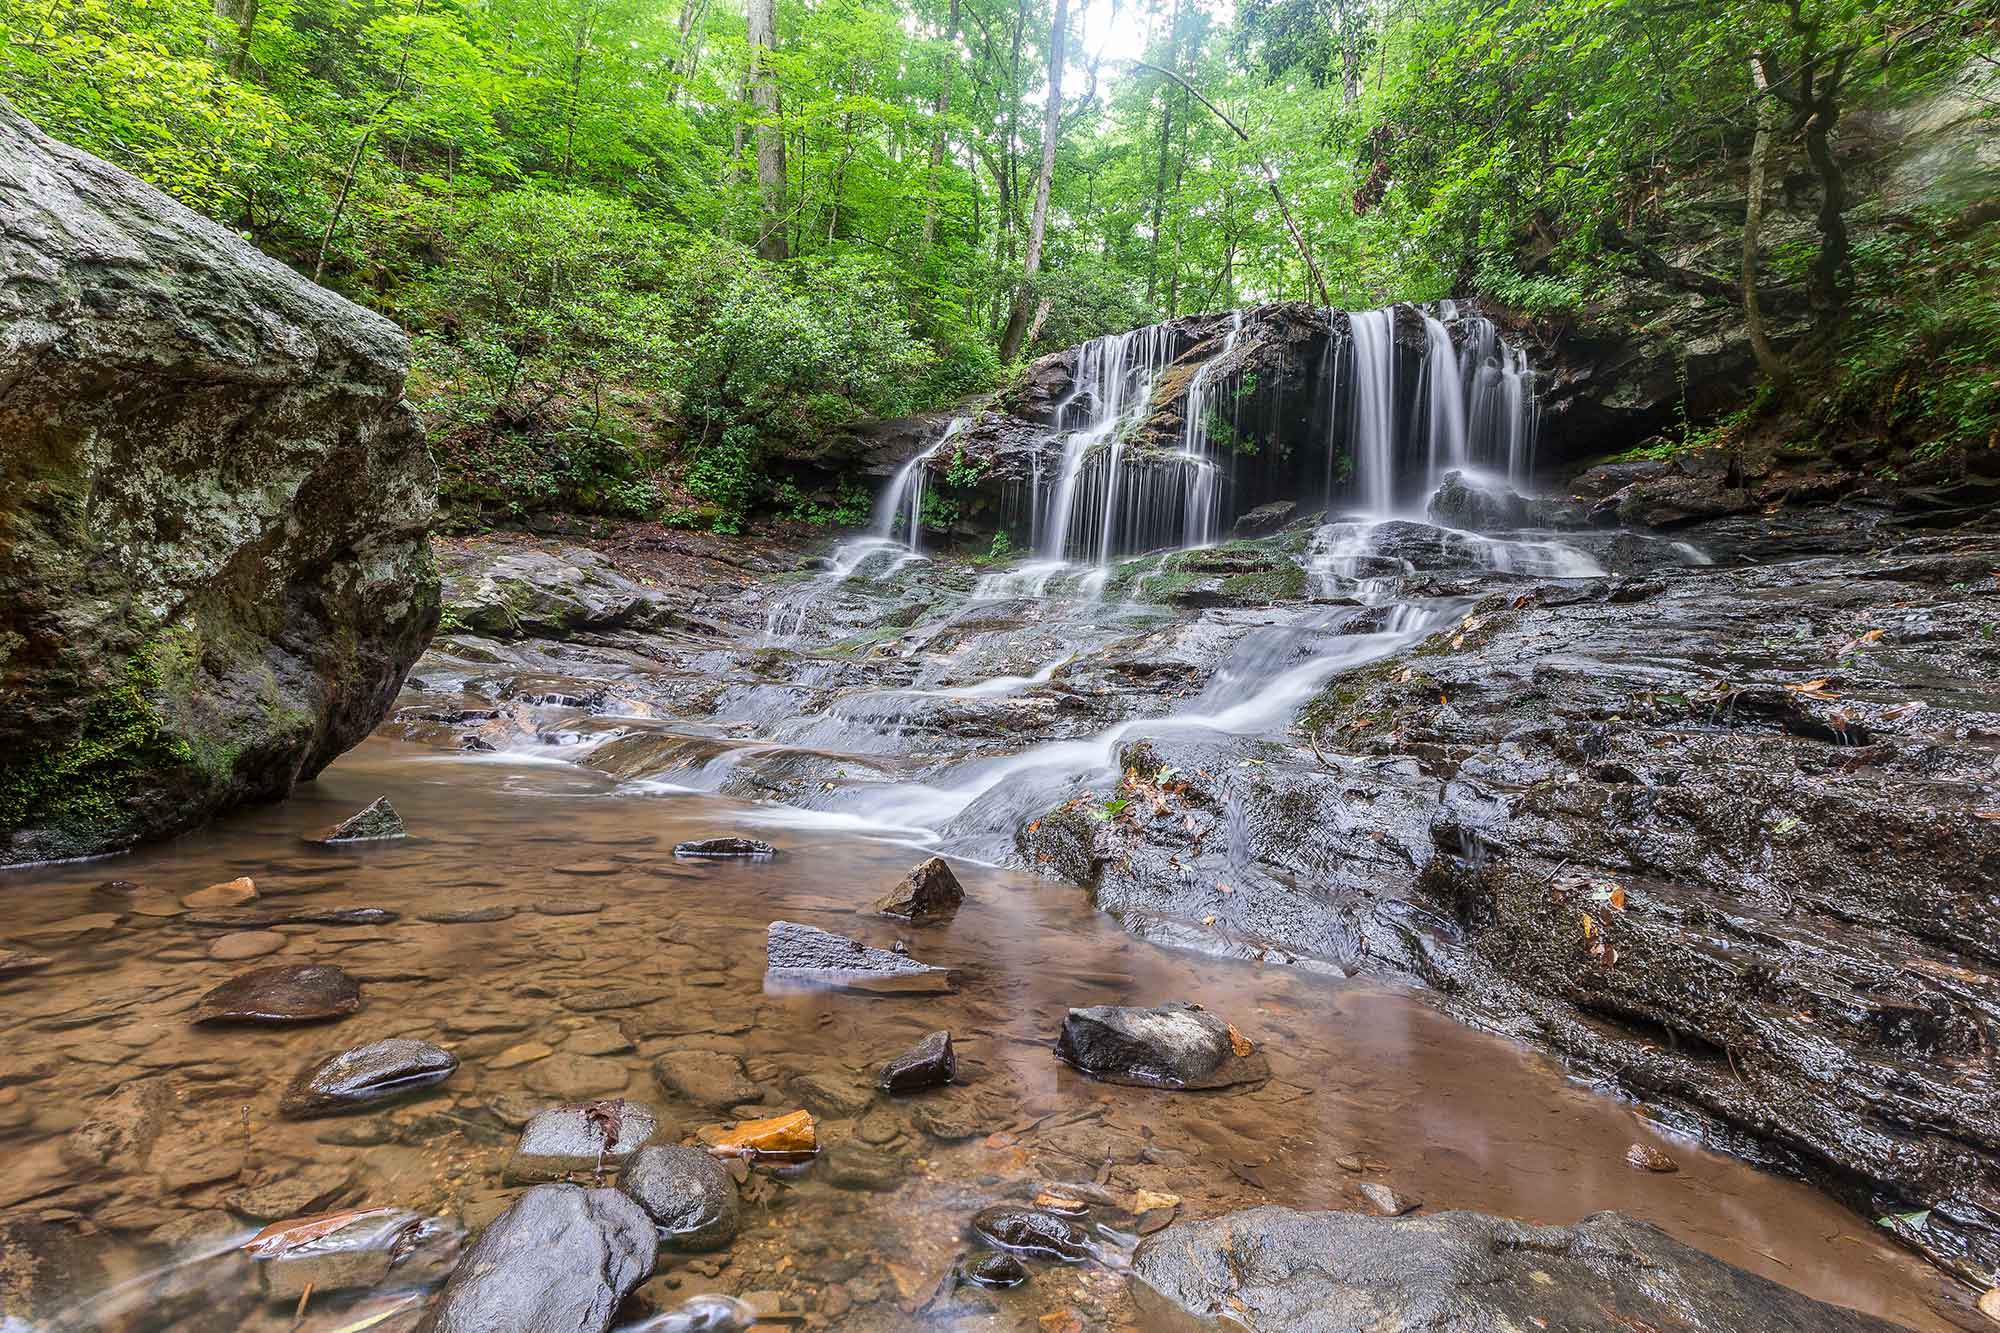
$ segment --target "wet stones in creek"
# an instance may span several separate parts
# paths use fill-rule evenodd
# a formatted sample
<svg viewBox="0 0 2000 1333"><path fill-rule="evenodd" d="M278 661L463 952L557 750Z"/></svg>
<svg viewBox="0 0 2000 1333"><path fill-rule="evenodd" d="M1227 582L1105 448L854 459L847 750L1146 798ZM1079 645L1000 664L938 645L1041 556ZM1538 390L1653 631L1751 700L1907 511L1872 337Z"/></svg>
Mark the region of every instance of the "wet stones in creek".
<svg viewBox="0 0 2000 1333"><path fill-rule="evenodd" d="M660 1127L655 1111L643 1104L618 1098L610 1102L559 1106L537 1113L526 1123L504 1173L509 1181L526 1183L594 1176L601 1167L614 1171L658 1135Z"/></svg>
<svg viewBox="0 0 2000 1333"><path fill-rule="evenodd" d="M270 1225L242 1247L257 1262L267 1300L295 1303L308 1288L322 1292L376 1287L394 1276L398 1282L421 1286L442 1276L456 1258L465 1230L450 1218L430 1217L402 1207L375 1207L293 1219Z"/></svg>
<svg viewBox="0 0 2000 1333"><path fill-rule="evenodd" d="M759 860L772 858L778 854L778 848L759 840L731 836L681 842L674 849L674 854L680 858L726 860L738 859Z"/></svg>
<svg viewBox="0 0 2000 1333"><path fill-rule="evenodd" d="M1020 1285L1028 1279L1028 1273L1024 1266L1010 1254L996 1252L968 1258L960 1267L963 1279L977 1286L995 1289L1009 1289Z"/></svg>
<svg viewBox="0 0 2000 1333"><path fill-rule="evenodd" d="M1263 1081L1271 1077L1267 1060L1226 1021L1194 1005L1174 1002L1150 1009L1108 1006L1069 1010L1055 1050L1059 1058L1089 1076L1107 1082L1178 1090L1209 1089Z"/></svg>
<svg viewBox="0 0 2000 1333"><path fill-rule="evenodd" d="M362 810L333 826L305 837L306 842L319 845L336 845L406 838L407 831L402 819L386 797L380 797Z"/></svg>
<svg viewBox="0 0 2000 1333"><path fill-rule="evenodd" d="M655 1080L663 1091L705 1108L723 1109L760 1102L765 1098L765 1090L748 1078L741 1058L727 1053L708 1051L682 1051L663 1054L655 1060L653 1068Z"/></svg>
<svg viewBox="0 0 2000 1333"><path fill-rule="evenodd" d="M189 909L222 908L239 907L256 900L259 896L253 880L246 876L223 883L219 883L181 895L179 900L182 906Z"/></svg>
<svg viewBox="0 0 2000 1333"><path fill-rule="evenodd" d="M995 1248L1052 1262L1075 1263L1091 1258L1093 1248L1084 1230L1077 1223L1049 1211L1013 1205L995 1205L978 1212L971 1221L971 1229L976 1238Z"/></svg>
<svg viewBox="0 0 2000 1333"><path fill-rule="evenodd" d="M878 914L914 922L941 920L954 915L965 899L962 887L947 863L942 858L932 857L912 869L906 877L873 906Z"/></svg>
<svg viewBox="0 0 2000 1333"><path fill-rule="evenodd" d="M257 969L220 984L201 998L190 1019L197 1024L237 1023L256 1024L280 1024L317 1021L342 1017L358 1011L362 1000L359 984L341 968L329 965L282 965Z"/></svg>
<svg viewBox="0 0 2000 1333"><path fill-rule="evenodd" d="M699 1251L720 1248L735 1238L740 1226L740 1206L735 1184L726 1167L705 1150L676 1146L654 1145L643 1148L627 1162L619 1186L650 1215L658 1227L663 1245L677 1251Z"/></svg>
<svg viewBox="0 0 2000 1333"><path fill-rule="evenodd" d="M375 1042L336 1054L301 1072L286 1091L279 1105L282 1116L295 1119L352 1111L417 1092L442 1082L458 1068L459 1060L451 1053L427 1042L399 1038Z"/></svg>
<svg viewBox="0 0 2000 1333"><path fill-rule="evenodd" d="M956 1057L949 1031L940 1030L929 1034L915 1045L887 1063L880 1074L879 1088L893 1094L906 1094L948 1084L956 1073Z"/></svg>
<svg viewBox="0 0 2000 1333"><path fill-rule="evenodd" d="M544 1184L533 1187L487 1228L464 1256L418 1328L418 1333L489 1333L502 1328L514 1333L605 1333L622 1301L653 1269L659 1245L653 1221L636 1202L614 1189L590 1189L564 1184Z"/></svg>
<svg viewBox="0 0 2000 1333"><path fill-rule="evenodd" d="M921 963L906 954L872 946L802 924L776 920L767 930L767 980L874 993L915 994L945 993L956 989L951 972Z"/></svg>
<svg viewBox="0 0 2000 1333"><path fill-rule="evenodd" d="M1143 1241L1134 1255L1134 1290L1144 1326L1220 1330L1250 1326L1269 1333L1408 1333L1449 1327L1457 1333L1507 1333L1527 1327L1593 1329L1613 1326L1671 1328L1689 1333L1733 1333L1751 1329L1805 1333L1893 1333L1899 1326L1808 1298L1680 1243L1654 1227L1616 1213L1595 1213L1572 1227L1544 1227L1462 1211L1417 1218L1389 1218L1268 1206L1175 1226Z"/></svg>

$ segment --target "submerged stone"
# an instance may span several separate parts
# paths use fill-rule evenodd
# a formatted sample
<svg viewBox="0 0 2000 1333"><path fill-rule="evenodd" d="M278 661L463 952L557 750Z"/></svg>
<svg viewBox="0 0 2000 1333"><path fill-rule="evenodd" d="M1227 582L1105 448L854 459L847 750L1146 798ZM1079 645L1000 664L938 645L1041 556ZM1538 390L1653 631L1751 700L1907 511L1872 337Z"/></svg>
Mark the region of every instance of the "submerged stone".
<svg viewBox="0 0 2000 1333"><path fill-rule="evenodd" d="M246 876L223 883L219 883L181 895L179 900L182 906L189 909L237 907L256 900L259 896L253 880Z"/></svg>
<svg viewBox="0 0 2000 1333"><path fill-rule="evenodd" d="M613 1172L659 1134L660 1125L654 1110L643 1104L616 1098L608 1102L559 1106L539 1112L527 1121L505 1170L506 1179L518 1182L536 1182L593 1176L601 1169Z"/></svg>
<svg viewBox="0 0 2000 1333"><path fill-rule="evenodd" d="M785 921L772 922L767 931L767 979L879 993L942 993L955 988L949 971L924 964L903 953L875 947L813 927Z"/></svg>
<svg viewBox="0 0 2000 1333"><path fill-rule="evenodd" d="M626 1163L619 1187L646 1210L660 1231L662 1241L670 1250L697 1251L719 1248L734 1239L740 1226L740 1207L735 1184L723 1164L703 1149L655 1145L643 1148Z"/></svg>
<svg viewBox="0 0 2000 1333"><path fill-rule="evenodd" d="M331 845L400 839L407 836L406 826L385 795L378 798L360 811L333 826L304 838L306 842L319 845Z"/></svg>
<svg viewBox="0 0 2000 1333"><path fill-rule="evenodd" d="M879 1086L885 1091L896 1094L910 1093L948 1084L956 1073L956 1057L949 1031L939 1030L928 1035L909 1049L887 1063L880 1074Z"/></svg>
<svg viewBox="0 0 2000 1333"><path fill-rule="evenodd" d="M441 1048L419 1040L397 1038L375 1042L334 1055L300 1073L279 1102L281 1114L292 1119L359 1109L432 1087L450 1076L460 1065L456 1056Z"/></svg>
<svg viewBox="0 0 2000 1333"><path fill-rule="evenodd" d="M949 917L961 906L964 896L962 887L947 863L941 857L933 857L913 868L901 882L875 903L875 911L882 915L913 921L923 921Z"/></svg>
<svg viewBox="0 0 2000 1333"><path fill-rule="evenodd" d="M487 1228L465 1254L417 1329L424 1333L605 1333L624 1298L652 1271L659 1246L653 1222L639 1205L617 1190L544 1183L530 1189Z"/></svg>
<svg viewBox="0 0 2000 1333"><path fill-rule="evenodd" d="M228 1023L275 1024L316 1021L346 1016L360 1009L361 995L359 984L342 969L328 964L274 966L257 969L220 984L201 998L190 1019L197 1024Z"/></svg>
<svg viewBox="0 0 2000 1333"><path fill-rule="evenodd" d="M1144 1326L1223 1330L1248 1326L1274 1333L1403 1333L1449 1328L1456 1333L1513 1333L1521 1329L1671 1328L1686 1333L1739 1333L1743 1330L1811 1330L1815 1333L1892 1333L1898 1326L1857 1312L1823 1304L1680 1243L1647 1223L1609 1212L1593 1214L1572 1227L1544 1227L1467 1212L1394 1218L1265 1206L1205 1221L1181 1223L1143 1241L1134 1254L1134 1289Z"/></svg>
<svg viewBox="0 0 2000 1333"><path fill-rule="evenodd" d="M1053 1262L1074 1263L1090 1258L1093 1251L1087 1235L1075 1222L1050 1212L1014 1205L990 1206L976 1214L971 1221L971 1229L979 1239L997 1248Z"/></svg>
<svg viewBox="0 0 2000 1333"><path fill-rule="evenodd" d="M1102 1006L1069 1010L1056 1049L1058 1057L1091 1077L1110 1082L1169 1089L1209 1089L1265 1080L1270 1076L1268 1062L1224 1020L1196 1006L1177 1002L1153 1008Z"/></svg>
<svg viewBox="0 0 2000 1333"><path fill-rule="evenodd" d="M674 847L676 857L695 859L767 859L776 856L779 850L769 843L749 838L732 836L681 842Z"/></svg>
<svg viewBox="0 0 2000 1333"><path fill-rule="evenodd" d="M730 1053L709 1051L678 1051L660 1055L653 1064L654 1078L663 1091L706 1108L721 1109L762 1101L764 1089L748 1078L741 1058Z"/></svg>

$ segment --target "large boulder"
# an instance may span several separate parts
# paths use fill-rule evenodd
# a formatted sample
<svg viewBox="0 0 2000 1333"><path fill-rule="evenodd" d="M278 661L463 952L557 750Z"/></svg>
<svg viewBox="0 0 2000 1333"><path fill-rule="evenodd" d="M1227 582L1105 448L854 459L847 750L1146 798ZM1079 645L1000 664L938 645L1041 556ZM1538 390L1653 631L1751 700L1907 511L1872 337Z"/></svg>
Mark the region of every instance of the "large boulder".
<svg viewBox="0 0 2000 1333"><path fill-rule="evenodd" d="M1256 1329L1263 1333L1408 1333L1449 1328L1457 1333L1509 1333L1522 1329L1670 1328L1685 1333L1892 1333L1899 1325L1819 1302L1686 1246L1652 1225L1614 1213L1594 1213L1572 1227L1542 1227L1465 1211L1401 1219L1267 1206L1173 1227L1143 1241L1134 1256L1134 1290L1149 1330Z"/></svg>
<svg viewBox="0 0 2000 1333"><path fill-rule="evenodd" d="M479 1237L466 1253L418 1327L418 1333L488 1333L503 1329L526 1333L601 1333L610 1327L620 1302L652 1271L659 1245L652 1221L637 1203L614 1189L585 1189L569 1184L543 1184L529 1189Z"/></svg>
<svg viewBox="0 0 2000 1333"><path fill-rule="evenodd" d="M0 102L0 534L0 788L0 865L97 853L175 832L236 803L282 797L368 733L384 715L438 619L438 583L427 541L435 506L435 471L403 391L408 341L393 324L326 291L132 176L52 139Z"/></svg>

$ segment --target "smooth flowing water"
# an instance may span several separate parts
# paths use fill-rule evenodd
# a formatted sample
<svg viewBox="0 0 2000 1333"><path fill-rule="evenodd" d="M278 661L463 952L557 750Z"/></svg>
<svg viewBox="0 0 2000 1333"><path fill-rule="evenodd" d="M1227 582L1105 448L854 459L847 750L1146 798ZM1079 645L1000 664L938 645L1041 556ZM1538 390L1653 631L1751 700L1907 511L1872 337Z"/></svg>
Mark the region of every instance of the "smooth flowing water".
<svg viewBox="0 0 2000 1333"><path fill-rule="evenodd" d="M329 1292L267 1301L255 1267L228 1247L276 1209L395 1204L484 1224L520 1192L500 1176L521 1118L551 1101L620 1095L652 1104L679 1130L732 1117L662 1090L651 1072L656 1056L699 1050L740 1056L766 1110L798 1106L802 1079L843 1089L849 1104L823 1113L824 1158L749 1207L744 1235L723 1255L667 1257L668 1296L773 1291L843 1330L935 1326L920 1308L965 1241L965 1221L980 1205L1065 1180L1173 1194L1186 1217L1264 1202L1364 1210L1360 1182L1382 1180L1434 1210L1469 1207L1559 1224L1611 1207L1651 1220L1691 1243L1813 1295L1931 1328L1932 1273L1821 1195L1677 1140L1514 1045L1459 1027L1401 991L1165 951L1125 936L1074 889L1030 875L960 864L968 903L951 924L898 929L866 908L914 859L909 849L822 828L783 831L778 859L737 865L677 861L674 842L742 828L742 807L707 795L653 793L561 764L450 756L378 739L346 757L289 803L233 814L201 832L121 858L5 874L9 929L50 962L0 979L11 1027L0 1092L7 1170L0 1180L0 1301L27 1291L71 1313L9 1328L312 1330L410 1327L416 1303L395 1292ZM1056 1062L1049 1048L1068 1006L1190 999L1226 1016L1270 1057L1276 1077L1253 1090L1178 1095L1091 1083ZM823 926L959 970L956 994L896 997L773 990L764 980L764 925L779 917ZM276 1116L277 1094L299 1069L333 1050L395 1035L442 1043L464 1063L441 1087L383 1111L299 1122ZM252 965L335 962L363 982L361 1012L331 1024L260 1030L194 1028L187 1012L204 990ZM199 925L174 896L247 873L270 908L377 907L399 915L373 926L279 925L283 950L249 965L210 956L221 930ZM1138 1328L1112 1248L1105 1263L1035 1270L1030 1282L948 1322L952 1328L1019 1329L1067 1309L1093 1328ZM140 1078L172 1090L149 1148L125 1170L86 1173L65 1145L111 1090ZM907 1099L870 1094L880 1063L940 1026L955 1033L962 1071L956 1086ZM409 841L340 851L305 846L299 837L379 795L390 796L413 830ZM1682 1167L1672 1176L1632 1171L1623 1156L1634 1140L1666 1148ZM1332 1161L1353 1152L1374 1164L1353 1176ZM423 918L453 912L495 918L442 925ZM140 888L100 890L114 876Z"/></svg>

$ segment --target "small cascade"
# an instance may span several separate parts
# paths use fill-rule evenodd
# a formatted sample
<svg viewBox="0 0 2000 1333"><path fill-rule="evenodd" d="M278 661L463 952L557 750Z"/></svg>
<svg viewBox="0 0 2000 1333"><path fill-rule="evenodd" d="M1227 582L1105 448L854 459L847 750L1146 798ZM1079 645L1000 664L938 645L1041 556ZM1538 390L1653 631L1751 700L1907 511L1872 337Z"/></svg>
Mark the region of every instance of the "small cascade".
<svg viewBox="0 0 2000 1333"><path fill-rule="evenodd" d="M903 465L895 475L876 506L876 526L870 536L879 541L897 541L900 528L902 543L912 555L922 556L923 501L925 497L930 460L971 425L971 417L957 416L949 421L940 436Z"/></svg>
<svg viewBox="0 0 2000 1333"><path fill-rule="evenodd" d="M1071 393L1056 407L1057 428L1064 433L1063 465L1047 515L1033 533L1033 546L1040 560L1062 562L1075 547L1102 560L1117 499L1117 474L1123 451L1122 430L1150 403L1154 381L1171 358L1172 340L1165 324L1097 338L1079 348ZM1098 540L1092 543L1088 526L1079 534L1072 532L1078 514L1090 511L1077 505L1080 482L1108 445L1108 482L1101 486L1101 520L1096 526Z"/></svg>
<svg viewBox="0 0 2000 1333"><path fill-rule="evenodd" d="M1465 321L1466 335L1460 360L1460 373L1468 398L1468 436L1472 460L1497 469L1503 466L1510 486L1525 488L1532 479L1535 441L1539 425L1539 406L1535 397L1535 376L1524 349L1504 341L1492 321L1475 316Z"/></svg>
<svg viewBox="0 0 2000 1333"><path fill-rule="evenodd" d="M1424 316L1427 348L1425 370L1429 456L1429 485L1434 488L1449 470L1465 468L1469 464L1466 404L1459 354L1442 319Z"/></svg>
<svg viewBox="0 0 2000 1333"><path fill-rule="evenodd" d="M1181 545L1189 548L1212 545L1217 537L1220 466L1213 453L1209 404L1214 368L1233 354L1242 334L1244 319L1242 310L1232 311L1231 323L1221 352L1198 368L1187 389L1181 457L1192 472L1186 483L1186 504Z"/></svg>
<svg viewBox="0 0 2000 1333"><path fill-rule="evenodd" d="M836 543L825 568L804 585L774 600L767 609L762 641L767 645L791 644L804 632L812 611L833 591L871 565L870 576L879 579L892 577L910 563L922 558L922 510L930 459L971 425L971 417L952 417L936 439L919 451L896 472L875 505L875 524L867 534Z"/></svg>
<svg viewBox="0 0 2000 1333"><path fill-rule="evenodd" d="M1394 361L1395 313L1391 307L1367 312L1351 312L1348 317L1353 352L1350 438L1356 483L1362 507L1369 513L1386 514L1394 511L1397 428Z"/></svg>

